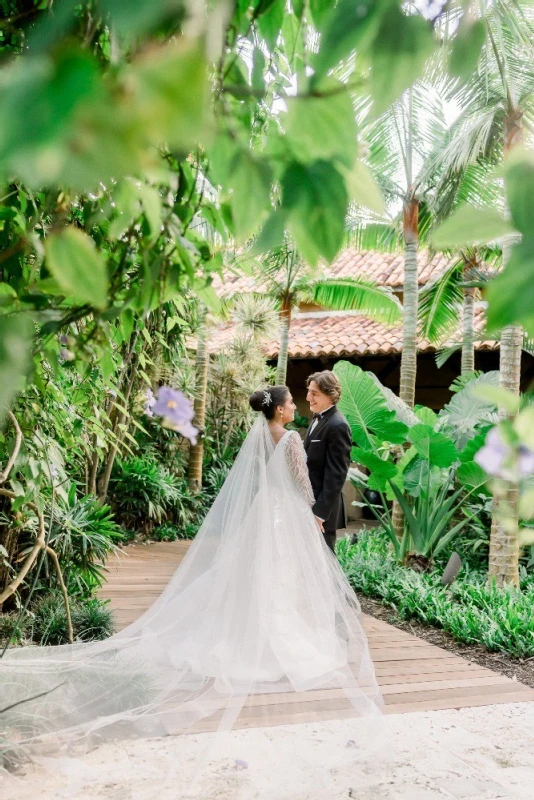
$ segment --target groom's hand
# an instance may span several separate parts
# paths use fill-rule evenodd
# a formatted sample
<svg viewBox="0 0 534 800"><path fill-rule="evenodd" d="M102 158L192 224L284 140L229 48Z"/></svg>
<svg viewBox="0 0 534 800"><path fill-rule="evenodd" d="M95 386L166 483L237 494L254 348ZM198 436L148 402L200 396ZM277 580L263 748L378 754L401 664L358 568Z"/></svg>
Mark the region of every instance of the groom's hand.
<svg viewBox="0 0 534 800"><path fill-rule="evenodd" d="M321 532L324 532L324 527L323 520L316 516L315 515L315 519Z"/></svg>

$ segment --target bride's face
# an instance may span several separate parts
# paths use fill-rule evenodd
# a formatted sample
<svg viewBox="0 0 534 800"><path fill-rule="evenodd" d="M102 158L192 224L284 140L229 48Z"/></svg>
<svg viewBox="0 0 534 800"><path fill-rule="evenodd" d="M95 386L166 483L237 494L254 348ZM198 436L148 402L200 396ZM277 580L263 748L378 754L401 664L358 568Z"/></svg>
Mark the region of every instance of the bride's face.
<svg viewBox="0 0 534 800"><path fill-rule="evenodd" d="M285 425L294 420L296 406L290 393L289 392L287 398L284 405L278 406L277 410L279 413L279 419L281 424Z"/></svg>

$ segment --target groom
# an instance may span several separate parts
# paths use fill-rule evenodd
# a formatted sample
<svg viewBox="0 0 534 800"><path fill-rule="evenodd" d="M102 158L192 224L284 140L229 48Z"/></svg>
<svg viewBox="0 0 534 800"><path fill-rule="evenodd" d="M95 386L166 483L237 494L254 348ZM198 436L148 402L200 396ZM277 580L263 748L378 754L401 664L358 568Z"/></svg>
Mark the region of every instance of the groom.
<svg viewBox="0 0 534 800"><path fill-rule="evenodd" d="M307 400L313 413L313 419L308 429L304 442L307 458L308 471L316 502L312 509L318 521L326 542L330 549L334 552L337 529L346 527L347 522L345 504L342 490L346 479L351 458L352 438L349 424L336 405L341 395L341 386L337 377L333 372L324 370L310 375L307 380Z"/></svg>

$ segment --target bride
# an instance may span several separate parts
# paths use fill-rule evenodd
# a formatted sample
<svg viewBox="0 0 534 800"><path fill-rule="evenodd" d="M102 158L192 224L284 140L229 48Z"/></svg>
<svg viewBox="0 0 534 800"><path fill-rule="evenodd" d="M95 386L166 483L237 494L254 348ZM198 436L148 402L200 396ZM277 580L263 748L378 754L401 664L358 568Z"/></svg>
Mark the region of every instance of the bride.
<svg viewBox="0 0 534 800"><path fill-rule="evenodd" d="M359 603L322 535L311 509L314 499L307 471L304 449L298 434L283 427L294 419L295 405L287 386L274 386L253 393L249 404L259 414L221 490L185 558L161 596L147 612L127 628L105 641L48 647L27 647L8 651L0 663L0 738L0 751L21 759L36 755L80 753L110 739L161 736L188 731L227 730L258 714L258 695L284 693L290 703L292 693L313 692L310 698L335 701L335 715L370 717L381 715L381 699L360 618Z"/></svg>

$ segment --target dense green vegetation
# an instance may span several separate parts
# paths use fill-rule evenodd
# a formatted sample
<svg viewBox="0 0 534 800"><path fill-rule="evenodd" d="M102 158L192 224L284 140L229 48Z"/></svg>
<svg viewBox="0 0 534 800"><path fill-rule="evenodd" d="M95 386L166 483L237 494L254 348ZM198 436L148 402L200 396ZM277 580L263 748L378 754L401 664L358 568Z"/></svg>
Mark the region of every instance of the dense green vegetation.
<svg viewBox="0 0 534 800"><path fill-rule="evenodd" d="M129 4L115 0L0 0L0 366L0 603L11 632L12 614L36 641L61 639L35 622L48 602L63 598L63 637L105 635L110 623L92 597L103 579L103 564L118 544L139 535L165 540L193 536L234 458L250 420L246 398L251 390L274 377L261 356L261 341L277 327L281 345L277 377L284 378L291 309L305 298L330 308L359 310L387 322L403 317L404 339L400 387L403 413L413 414L417 325L441 346L462 312L464 379L473 368L473 299L481 289L488 300L488 329L501 340L500 393L485 394L487 403L508 419L496 429L506 469L475 465L475 449L417 409L417 422L384 417L377 431L368 420L366 445L354 439L378 489L391 495L390 540L401 563L414 548L429 561L445 546L455 514L476 494L493 495L489 574L500 585L519 582L518 560L525 537L518 520L534 516L528 471L530 411L518 403L520 349L534 328L529 292L532 280L534 165L529 147L534 111L534 48L532 5L518 0L405 4L395 0L239 0L231 6L173 1ZM404 305L368 282L323 282L320 264L333 259L348 239L362 246L403 250L405 257ZM457 258L454 268L418 302L417 249L429 245ZM227 268L268 282L262 297L219 299L212 283ZM210 332L217 321L235 321L237 336L217 355L210 354ZM472 428L479 450L494 419L484 418ZM101 622L80 621L77 609L87 601ZM437 519L433 507L449 503L451 515ZM428 488L416 496L416 471ZM464 515L462 532L474 522Z"/></svg>

